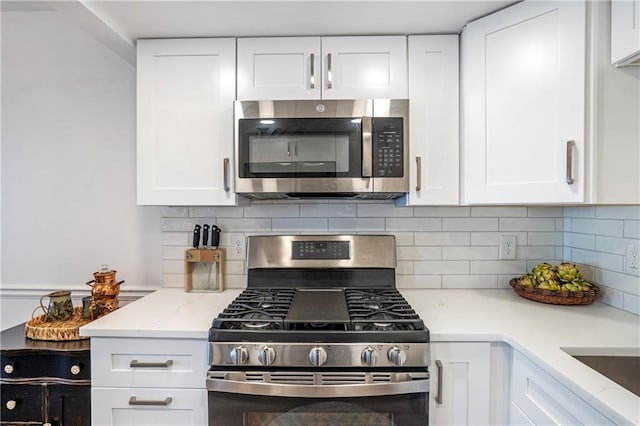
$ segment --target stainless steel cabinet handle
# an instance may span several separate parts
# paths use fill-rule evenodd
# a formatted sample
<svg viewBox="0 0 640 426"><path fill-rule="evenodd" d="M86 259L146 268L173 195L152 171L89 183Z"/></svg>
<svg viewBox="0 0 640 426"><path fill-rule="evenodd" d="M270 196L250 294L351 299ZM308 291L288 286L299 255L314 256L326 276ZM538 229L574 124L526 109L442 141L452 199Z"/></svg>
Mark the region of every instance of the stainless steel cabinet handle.
<svg viewBox="0 0 640 426"><path fill-rule="evenodd" d="M78 375L80 373L81 369L82 368L78 365L72 365L70 369L71 374L74 375Z"/></svg>
<svg viewBox="0 0 640 426"><path fill-rule="evenodd" d="M224 191L228 193L230 189L229 184L229 158L227 157L223 159L223 183Z"/></svg>
<svg viewBox="0 0 640 426"><path fill-rule="evenodd" d="M422 191L421 190L421 158L420 156L416 156L416 168L417 174L416 181L417 179L416 186L416 192Z"/></svg>
<svg viewBox="0 0 640 426"><path fill-rule="evenodd" d="M362 117L362 177L371 177L372 175L373 148L372 133L372 117Z"/></svg>
<svg viewBox="0 0 640 426"><path fill-rule="evenodd" d="M436 402L438 404L442 404L443 402L443 365L441 361L442 360L436 360L435 362L437 369L437 377L438 383L437 387Z"/></svg>
<svg viewBox="0 0 640 426"><path fill-rule="evenodd" d="M331 89L333 88L332 75L332 54L328 52L327 59L327 89Z"/></svg>
<svg viewBox="0 0 640 426"><path fill-rule="evenodd" d="M173 363L173 362L174 361L169 359L164 362L152 363L154 362L143 363L145 362L139 362L136 360L132 360L130 363L130 368L166 368L170 367Z"/></svg>
<svg viewBox="0 0 640 426"><path fill-rule="evenodd" d="M138 406L168 406L172 401L172 397L167 397L163 400L138 400L135 396L131 396L129 401L129 405Z"/></svg>
<svg viewBox="0 0 640 426"><path fill-rule="evenodd" d="M573 171L573 153L575 145L575 140L568 140L566 147L566 181L568 185L574 184Z"/></svg>
<svg viewBox="0 0 640 426"><path fill-rule="evenodd" d="M310 53L310 89L315 89L315 57L314 53Z"/></svg>

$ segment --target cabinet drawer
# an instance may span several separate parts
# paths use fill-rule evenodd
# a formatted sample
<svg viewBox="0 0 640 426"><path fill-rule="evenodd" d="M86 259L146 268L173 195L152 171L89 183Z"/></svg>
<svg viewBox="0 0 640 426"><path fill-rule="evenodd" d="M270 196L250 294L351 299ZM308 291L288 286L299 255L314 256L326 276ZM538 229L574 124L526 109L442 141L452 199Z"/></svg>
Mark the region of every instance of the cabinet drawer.
<svg viewBox="0 0 640 426"><path fill-rule="evenodd" d="M143 426L154 425L177 425L182 426L207 424L207 391L203 389L184 389L112 388L92 388L92 425L96 426L109 425Z"/></svg>
<svg viewBox="0 0 640 426"><path fill-rule="evenodd" d="M75 352L41 351L28 350L30 351L7 351L2 353L1 358L1 363L2 367L1 374L2 379L18 379L48 377L53 378L60 378L68 380L90 380L91 376L89 351Z"/></svg>
<svg viewBox="0 0 640 426"><path fill-rule="evenodd" d="M206 372L208 368L207 345L205 340L173 339L140 339L118 338L92 338L91 360L93 373L92 380L93 387L135 387L200 388L205 389Z"/></svg>
<svg viewBox="0 0 640 426"><path fill-rule="evenodd" d="M45 397L46 389L43 385L37 384L8 384L2 381L1 385L1 395L0 420L2 423L7 422L43 422L44 418L43 411L45 404Z"/></svg>

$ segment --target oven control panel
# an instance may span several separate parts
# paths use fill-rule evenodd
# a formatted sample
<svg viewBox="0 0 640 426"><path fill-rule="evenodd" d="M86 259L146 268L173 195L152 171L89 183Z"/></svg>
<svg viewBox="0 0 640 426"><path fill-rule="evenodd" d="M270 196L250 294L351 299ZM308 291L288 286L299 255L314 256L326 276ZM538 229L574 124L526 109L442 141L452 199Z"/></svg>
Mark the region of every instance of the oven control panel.
<svg viewBox="0 0 640 426"><path fill-rule="evenodd" d="M323 260L328 259L350 259L350 252L349 241L292 241L292 259L304 259L306 260L313 259Z"/></svg>

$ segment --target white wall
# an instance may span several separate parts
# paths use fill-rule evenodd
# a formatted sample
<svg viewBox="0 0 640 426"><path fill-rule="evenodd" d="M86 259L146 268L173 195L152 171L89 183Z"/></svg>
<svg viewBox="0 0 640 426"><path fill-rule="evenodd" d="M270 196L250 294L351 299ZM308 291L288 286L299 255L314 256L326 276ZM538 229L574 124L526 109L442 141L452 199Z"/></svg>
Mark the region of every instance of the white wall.
<svg viewBox="0 0 640 426"><path fill-rule="evenodd" d="M77 296L90 290L85 284L104 262L118 270L118 278L127 281L122 287L123 293L155 289L161 285L160 208L136 207L135 157L135 69L91 37L56 13L57 12L6 12L2 14L2 213L2 262L0 292L2 311L0 327L5 328L28 319L39 295L58 289L74 290Z"/></svg>

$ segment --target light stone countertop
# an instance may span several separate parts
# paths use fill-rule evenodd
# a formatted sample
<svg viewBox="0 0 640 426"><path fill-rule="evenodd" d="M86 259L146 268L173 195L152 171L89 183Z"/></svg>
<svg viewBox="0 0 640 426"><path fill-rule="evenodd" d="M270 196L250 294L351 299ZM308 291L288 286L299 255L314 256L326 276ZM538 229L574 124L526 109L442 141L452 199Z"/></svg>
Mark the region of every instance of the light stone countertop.
<svg viewBox="0 0 640 426"><path fill-rule="evenodd" d="M470 289L466 290L400 289L402 293L424 321L431 333L431 341L477 341L504 342L521 352L590 404L617 423L640 424L640 398L571 357L562 348L576 354L587 354L589 348L599 354L617 354L631 349L640 355L640 317L598 302L588 306L560 306L543 304L520 298L510 289ZM81 335L96 337L147 337L207 339L212 319L239 294L241 290L226 290L220 293L185 293L181 288L163 288L81 328Z"/></svg>

